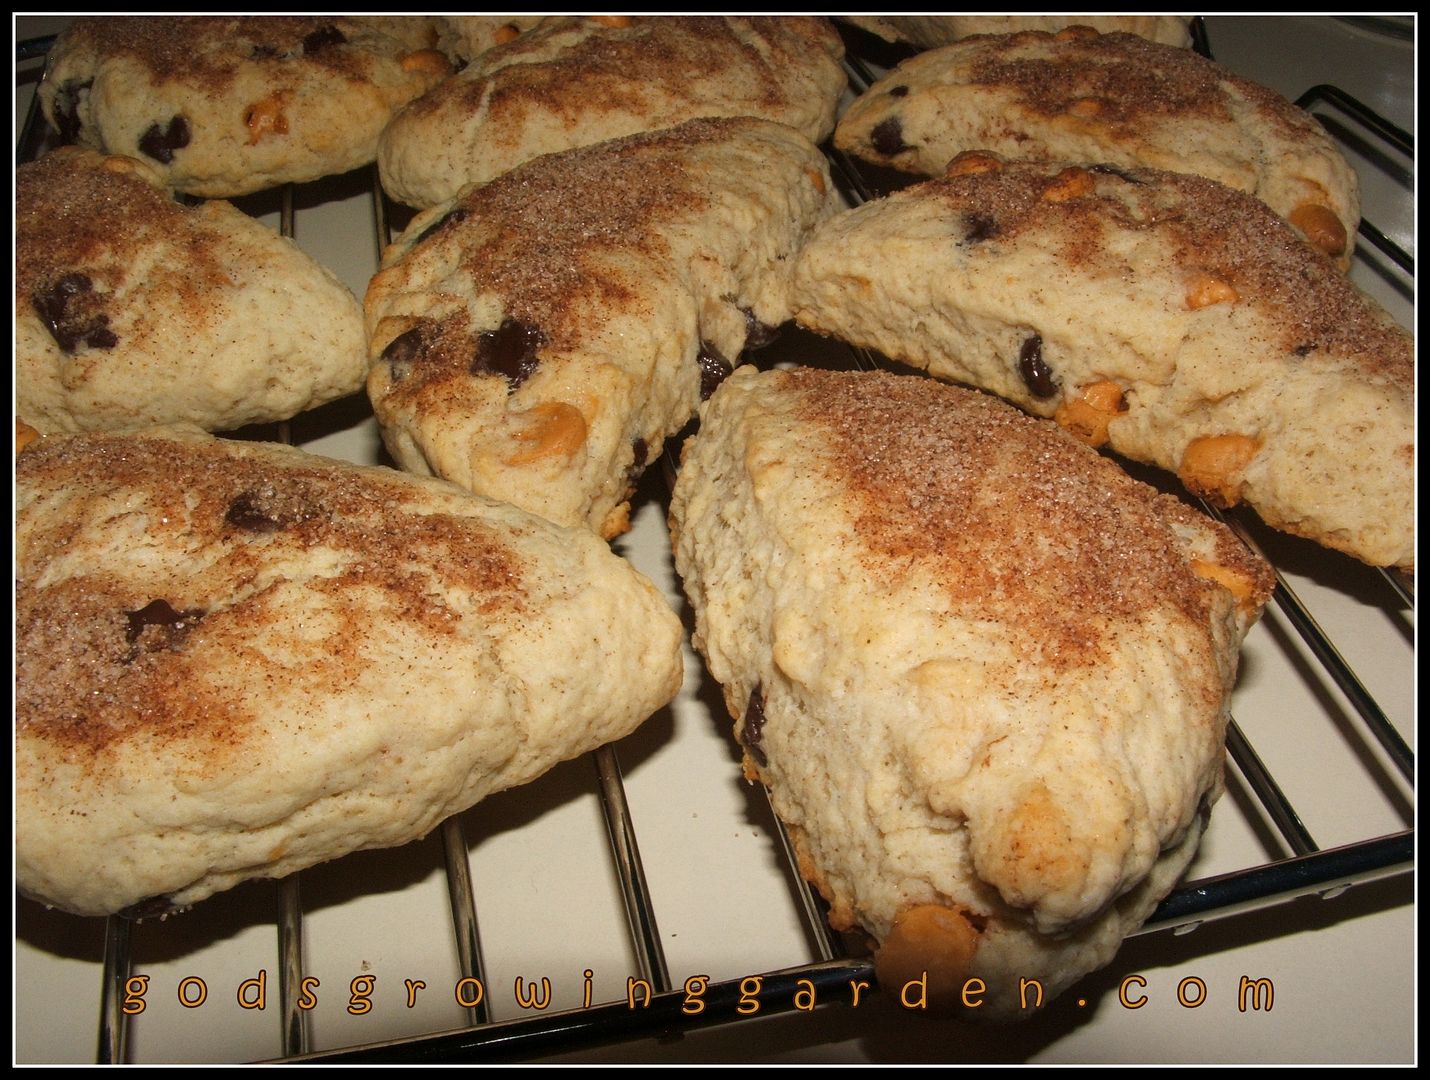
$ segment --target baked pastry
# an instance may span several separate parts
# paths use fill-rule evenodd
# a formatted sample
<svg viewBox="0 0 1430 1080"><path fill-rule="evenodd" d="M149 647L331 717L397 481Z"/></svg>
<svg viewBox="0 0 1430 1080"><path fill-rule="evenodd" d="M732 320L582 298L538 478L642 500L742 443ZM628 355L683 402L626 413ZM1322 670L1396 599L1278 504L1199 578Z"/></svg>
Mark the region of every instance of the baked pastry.
<svg viewBox="0 0 1430 1080"><path fill-rule="evenodd" d="M455 14L439 17L441 23L438 47L459 62L467 63L494 47L508 42L541 23L550 16L534 15L495 15Z"/></svg>
<svg viewBox="0 0 1430 1080"><path fill-rule="evenodd" d="M1095 161L1126 167L1144 166L1202 175L1257 196L1343 267L1348 267L1359 218L1358 179L1331 138L1315 119L1276 94L1190 51L1162 45L1128 34L1099 34L1086 28L1071 28L1054 35L1036 32L972 38L910 58L868 89L840 119L835 144L873 162L932 176L941 174L956 153L980 149L1013 158L1072 162Z"/></svg>
<svg viewBox="0 0 1430 1080"><path fill-rule="evenodd" d="M1190 17L1171 15L931 15L845 15L838 18L890 42L907 44L923 49L938 47L975 35L988 34L1007 34L1031 30L1054 32L1073 26L1089 26L1102 33L1129 33L1167 45L1186 48L1191 46Z"/></svg>
<svg viewBox="0 0 1430 1080"><path fill-rule="evenodd" d="M559 762L626 734L674 695L682 676L680 623L656 589L596 538L460 492L445 483L321 459L284 446L223 441L174 429L137 434L48 436L16 459L15 866L21 892L77 914L148 913L188 905L249 878L281 876L358 849L402 845L492 792L529 781Z"/></svg>
<svg viewBox="0 0 1430 1080"><path fill-rule="evenodd" d="M465 184L489 180L535 157L675 124L697 117L751 115L788 124L818 143L833 130L835 109L847 80L841 64L842 43L826 19L800 16L656 17L607 19L570 18L550 20L500 48L484 53L450 80L401 111L382 136L378 160L382 184L391 197L414 207L428 207L454 197Z"/></svg>
<svg viewBox="0 0 1430 1080"><path fill-rule="evenodd" d="M794 305L799 322L950 379L982 387L1132 458L1174 471L1192 491L1224 507L1244 501L1269 524L1381 566L1414 566L1414 362L1411 336L1256 199L1201 177L1122 167L1006 164L985 153L957 158L948 175L859 208L826 224L802 251L796 275Z"/></svg>
<svg viewBox="0 0 1430 1080"><path fill-rule="evenodd" d="M824 158L813 144L790 127L752 118L708 119L541 158L417 217L384 256L384 268L369 284L365 304L373 369L367 387L389 451L411 472L434 473L473 491L510 502L562 524L585 523L608 538L625 530L633 481L731 366L789 317L787 290L796 252L813 228L839 206Z"/></svg>
<svg viewBox="0 0 1430 1080"><path fill-rule="evenodd" d="M1122 938L1141 924L1186 867L1222 783L1226 710L1241 639L1272 590L1273 573L1224 527L1138 482L1055 426L983 395L916 376L742 368L702 408L700 430L687 442L670 512L676 564L695 615L694 641L723 690L750 778L763 781L794 842L801 869L828 899L835 928L861 927L876 939L878 980L891 991L926 976L929 999L957 1002L968 984L983 1016L1021 1018L1020 979L1037 979L1048 997L1112 958Z"/></svg>
<svg viewBox="0 0 1430 1080"><path fill-rule="evenodd" d="M346 287L289 241L222 201L189 207L175 200L156 169L139 160L67 146L16 171L15 378L18 412L42 431L125 429L170 422L188 422L214 431L281 419L360 390L367 367L361 309Z"/></svg>
<svg viewBox="0 0 1430 1080"><path fill-rule="evenodd" d="M415 50L382 30L382 22L336 16L113 16L77 19L57 39L39 95L46 117L64 139L110 153L140 157L156 166L175 190L207 197L231 197L289 182L301 182L350 170L375 160L378 136L395 111L450 74L448 60L434 49Z"/></svg>

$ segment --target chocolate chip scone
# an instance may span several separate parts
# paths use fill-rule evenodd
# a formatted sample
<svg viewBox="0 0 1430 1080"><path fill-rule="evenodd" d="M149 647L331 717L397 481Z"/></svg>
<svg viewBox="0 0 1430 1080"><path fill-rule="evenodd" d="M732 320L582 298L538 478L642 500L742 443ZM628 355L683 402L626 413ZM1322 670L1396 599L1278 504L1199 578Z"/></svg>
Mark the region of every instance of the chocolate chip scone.
<svg viewBox="0 0 1430 1080"><path fill-rule="evenodd" d="M232 442L171 429L131 435L47 436L16 461L15 866L22 893L80 915L179 908L253 877L278 877L355 850L404 844L489 794L533 779L559 762L626 734L673 696L682 678L680 623L656 588L596 538L469 495L439 481L330 461L282 446Z"/></svg>
<svg viewBox="0 0 1430 1080"><path fill-rule="evenodd" d="M108 152L142 158L154 164L177 191L209 197L231 197L278 185L342 173L375 160L378 136L395 111L450 74L449 62L436 50L416 50L382 30L380 22L336 16L189 16L109 17L78 19L58 38L39 94L47 118L65 140Z"/></svg>
<svg viewBox="0 0 1430 1080"><path fill-rule="evenodd" d="M788 124L818 143L833 130L835 109L846 82L841 41L826 19L809 17L658 17L553 19L484 54L444 84L402 110L382 136L378 162L383 186L391 196L414 207L429 207L453 197L465 184L489 180L535 157L708 116L755 116Z"/></svg>
<svg viewBox="0 0 1430 1080"><path fill-rule="evenodd" d="M959 152L981 149L1014 158L1043 161L1098 161L1127 167L1142 166L1201 175L1257 196L1344 268L1348 267L1360 214L1358 179L1331 138L1313 117L1276 94L1194 53L1127 34L1098 34L1083 27L1052 34L1035 32L973 38L911 58L868 89L840 119L835 144L864 158L904 170L936 177Z"/></svg>
<svg viewBox="0 0 1430 1080"><path fill-rule="evenodd" d="M924 49L938 47L979 34L1008 34L1032 30L1054 32L1073 26L1088 26L1102 33L1129 33L1167 45L1186 48L1191 46L1190 17L1171 15L1086 15L1064 14L1024 15L927 15L839 15L842 20L891 42L908 44Z"/></svg>
<svg viewBox="0 0 1430 1080"><path fill-rule="evenodd" d="M15 379L18 412L42 431L117 430L184 421L213 431L278 420L360 390L366 373L366 346L360 306L346 287L289 241L222 201L189 207L175 200L155 169L138 160L67 146L16 170Z"/></svg>
<svg viewBox="0 0 1430 1080"><path fill-rule="evenodd" d="M1220 505L1247 504L1269 524L1378 565L1411 568L1414 561L1414 360L1411 336L1258 200L1201 177L1122 167L1006 164L986 154L957 158L948 177L919 185L831 220L803 249L796 274L794 304L799 322L950 379L980 386L1131 458L1174 471L1192 491Z"/></svg>
<svg viewBox="0 0 1430 1080"><path fill-rule="evenodd" d="M670 513L676 563L695 613L694 641L723 690L750 777L764 782L794 841L802 870L829 900L835 928L862 927L880 943L875 967L886 990L926 976L930 999L957 1002L968 986L982 1016L1019 1018L1021 979L1040 982L1039 1004L1112 958L1122 938L1141 924L1188 864L1222 782L1226 709L1242 638L1270 594L1273 574L1223 527L1137 481L1063 431L984 395L916 376L742 369L734 373L702 409L700 430L686 445Z"/></svg>
<svg viewBox="0 0 1430 1080"><path fill-rule="evenodd" d="M473 491L517 504L563 524L584 523L608 537L625 530L633 481L747 348L760 344L790 315L787 294L795 254L809 233L839 205L823 157L809 140L784 125L744 118L694 120L678 127L541 158L419 216L385 255L385 267L370 283L365 302L373 369L367 387L392 456L409 471L437 474Z"/></svg>

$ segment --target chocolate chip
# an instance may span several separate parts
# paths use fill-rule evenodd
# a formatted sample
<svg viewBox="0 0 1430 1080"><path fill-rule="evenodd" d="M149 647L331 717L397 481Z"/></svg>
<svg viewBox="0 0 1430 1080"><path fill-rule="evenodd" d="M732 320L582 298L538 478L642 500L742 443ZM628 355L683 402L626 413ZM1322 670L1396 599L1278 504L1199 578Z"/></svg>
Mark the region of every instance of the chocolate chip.
<svg viewBox="0 0 1430 1080"><path fill-rule="evenodd" d="M1316 344L1312 343L1305 343L1295 347L1292 351L1297 357L1304 357L1317 348Z"/></svg>
<svg viewBox="0 0 1430 1080"><path fill-rule="evenodd" d="M61 277L47 288L36 291L31 298L35 311L63 352L72 353L82 343L93 347L110 348L117 344L118 338L109 327L109 315L95 310L100 300L94 296L91 278L81 272L72 272Z"/></svg>
<svg viewBox="0 0 1430 1080"><path fill-rule="evenodd" d="M437 231L442 229L450 223L455 224L462 222L469 216L469 211L461 207L457 207L422 231L413 243L414 247L422 243Z"/></svg>
<svg viewBox="0 0 1430 1080"><path fill-rule="evenodd" d="M751 308L739 308L745 317L746 327L746 339L744 345L745 350L760 349L770 344L781 335L781 327L762 323L755 315Z"/></svg>
<svg viewBox="0 0 1430 1080"><path fill-rule="evenodd" d="M305 55L311 55L319 52L327 48L345 44L347 40L344 34L335 26L326 25L310 33L303 39L302 46Z"/></svg>
<svg viewBox="0 0 1430 1080"><path fill-rule="evenodd" d="M996 237L1000 231L997 220L989 215L974 213L965 214L965 221L967 226L966 241L970 243L978 243Z"/></svg>
<svg viewBox="0 0 1430 1080"><path fill-rule="evenodd" d="M421 358L424 344L421 327L414 327L393 339L382 351L380 360L395 365L406 365ZM394 370L393 378L400 378L399 374Z"/></svg>
<svg viewBox="0 0 1430 1080"><path fill-rule="evenodd" d="M268 482L242 492L231 501L224 515L225 522L233 527L252 532L269 533L293 527L305 521L326 517L324 511L301 493Z"/></svg>
<svg viewBox="0 0 1430 1080"><path fill-rule="evenodd" d="M175 649L205 614L201 609L177 611L165 600L157 598L141 609L125 613L128 621L126 640L132 648L124 660L131 662L143 652L153 652Z"/></svg>
<svg viewBox="0 0 1430 1080"><path fill-rule="evenodd" d="M903 142L901 122L896 116L883 120L874 127L871 133L871 142L875 150L882 155L891 157L911 148Z"/></svg>
<svg viewBox="0 0 1430 1080"><path fill-rule="evenodd" d="M901 98L906 96L910 90L906 85L900 84L889 89L888 94L893 97Z"/></svg>
<svg viewBox="0 0 1430 1080"><path fill-rule="evenodd" d="M733 371L733 367L711 343L701 340L697 360L700 370L700 395L702 401L708 399L718 387Z"/></svg>
<svg viewBox="0 0 1430 1080"><path fill-rule="evenodd" d="M648 457L648 446L644 439L637 437L633 442L633 466L637 469L643 468L647 461Z"/></svg>
<svg viewBox="0 0 1430 1080"><path fill-rule="evenodd" d="M62 84L56 93L54 107L55 115L54 119L61 141L67 145L77 140L82 126L79 116L79 100L81 95L89 90L92 85L92 80L73 81Z"/></svg>
<svg viewBox="0 0 1430 1080"><path fill-rule="evenodd" d="M1115 176L1129 183L1141 185L1146 182L1120 168L1108 164L1102 163L1087 166L1089 171L1101 174Z"/></svg>
<svg viewBox="0 0 1430 1080"><path fill-rule="evenodd" d="M740 743L747 748L758 764L763 767L768 764L767 756L760 745L764 726L766 719L764 712L764 695L761 683L756 685L750 696L740 734Z"/></svg>
<svg viewBox="0 0 1430 1080"><path fill-rule="evenodd" d="M1030 392L1037 398L1046 399L1056 395L1058 388L1052 377L1051 371L1044 361L1042 353L1042 340L1040 335L1035 333L1025 340L1020 350L1018 369Z"/></svg>
<svg viewBox="0 0 1430 1080"><path fill-rule="evenodd" d="M545 344L545 337L538 328L508 316L496 331L485 331L477 337L475 356L471 368L473 374L501 374L507 379L510 389L515 390L534 373L540 360L535 351Z"/></svg>
<svg viewBox="0 0 1430 1080"><path fill-rule="evenodd" d="M167 128L161 128L157 123L150 126L139 139L138 147L143 153L164 164L172 162L175 150L181 149L189 144L191 136L189 125L183 116L177 115L170 120Z"/></svg>

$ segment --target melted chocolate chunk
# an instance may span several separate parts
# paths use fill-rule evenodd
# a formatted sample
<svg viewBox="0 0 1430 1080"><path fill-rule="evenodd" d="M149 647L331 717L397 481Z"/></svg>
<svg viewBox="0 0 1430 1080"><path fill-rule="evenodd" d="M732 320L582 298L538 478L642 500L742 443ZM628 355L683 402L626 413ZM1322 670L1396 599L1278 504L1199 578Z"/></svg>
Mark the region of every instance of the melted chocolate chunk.
<svg viewBox="0 0 1430 1080"><path fill-rule="evenodd" d="M1020 350L1018 370L1029 390L1037 398L1046 399L1056 395L1058 388L1052 377L1052 372L1043 359L1041 335L1035 333L1024 342Z"/></svg>
<svg viewBox="0 0 1430 1080"><path fill-rule="evenodd" d="M757 684L751 694L745 714L740 736L740 743L747 748L757 763L762 767L768 764L767 756L760 745L763 729L766 719L764 712L764 695L761 683Z"/></svg>
<svg viewBox="0 0 1430 1080"><path fill-rule="evenodd" d="M58 90L55 99L55 121L60 139L65 145L77 141L81 127L79 115L79 99L81 94L88 91L92 84L92 80L74 81L62 84Z"/></svg>
<svg viewBox="0 0 1430 1080"><path fill-rule="evenodd" d="M500 374L506 378L511 390L515 390L535 372L539 362L536 350L545 344L545 337L538 328L508 316L497 330L482 332L477 338L475 355L471 368L473 375Z"/></svg>
<svg viewBox="0 0 1430 1080"><path fill-rule="evenodd" d="M267 482L242 492L233 499L225 513L225 520L230 526L252 532L269 533L290 528L307 521L327 518L327 512L301 491Z"/></svg>
<svg viewBox="0 0 1430 1080"><path fill-rule="evenodd" d="M311 55L319 52L327 48L345 44L347 40L344 34L335 26L326 25L310 33L303 39L302 46L305 55Z"/></svg>
<svg viewBox="0 0 1430 1080"><path fill-rule="evenodd" d="M909 89L906 85L900 84L892 87L888 91L889 95L893 97L900 98L904 97L909 93Z"/></svg>
<svg viewBox="0 0 1430 1080"><path fill-rule="evenodd" d="M421 358L424 345L421 327L414 327L395 338L382 350L381 359L393 365L406 365ZM400 378L399 372L393 371L394 378Z"/></svg>
<svg viewBox="0 0 1430 1080"><path fill-rule="evenodd" d="M1102 174L1115 176L1129 183L1141 185L1146 182L1115 166L1103 163L1104 164L1095 164L1087 166L1088 171Z"/></svg>
<svg viewBox="0 0 1430 1080"><path fill-rule="evenodd" d="M72 354L80 344L109 349L117 344L118 338L109 327L109 315L94 310L99 300L93 295L93 283L84 273L74 272L63 276L47 288L37 291L31 298L37 314L62 350Z"/></svg>
<svg viewBox="0 0 1430 1080"><path fill-rule="evenodd" d="M633 468L640 469L644 467L647 461L649 451L648 446L644 439L637 437L633 442Z"/></svg>
<svg viewBox="0 0 1430 1080"><path fill-rule="evenodd" d="M760 322L751 308L739 308L746 319L746 338L744 346L746 350L760 349L770 344L781 336L781 326L773 326Z"/></svg>
<svg viewBox="0 0 1430 1080"><path fill-rule="evenodd" d="M191 134L188 123L182 115L176 115L170 121L167 128L161 128L157 123L150 126L141 137L138 144L140 150L155 160L165 164L172 162L175 151L187 146L190 142Z"/></svg>
<svg viewBox="0 0 1430 1080"><path fill-rule="evenodd" d="M871 132L871 142L875 150L882 155L891 157L911 148L902 138L902 129L900 120L896 117L892 117L878 123Z"/></svg>
<svg viewBox="0 0 1430 1080"><path fill-rule="evenodd" d="M966 242L971 243L978 243L996 237L1000 231L997 220L989 215L974 213L965 214L965 220L967 227Z"/></svg>
<svg viewBox="0 0 1430 1080"><path fill-rule="evenodd" d="M700 370L700 395L702 401L708 399L718 387L733 371L733 367L711 343L701 340L697 360Z"/></svg>
<svg viewBox="0 0 1430 1080"><path fill-rule="evenodd" d="M413 247L421 244L436 232L442 229L450 223L460 223L469 216L469 212L461 207L457 207L422 231L413 243Z"/></svg>
<svg viewBox="0 0 1430 1080"><path fill-rule="evenodd" d="M177 611L165 600L157 598L141 609L125 613L128 621L126 640L132 647L125 661L132 662L142 652L154 652L176 649L205 613L201 608Z"/></svg>

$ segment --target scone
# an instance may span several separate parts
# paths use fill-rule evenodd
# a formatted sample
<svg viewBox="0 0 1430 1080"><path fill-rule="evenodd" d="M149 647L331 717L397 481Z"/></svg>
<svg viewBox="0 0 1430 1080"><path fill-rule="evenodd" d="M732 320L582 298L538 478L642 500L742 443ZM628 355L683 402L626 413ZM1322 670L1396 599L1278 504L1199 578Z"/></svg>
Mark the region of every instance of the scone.
<svg viewBox="0 0 1430 1080"><path fill-rule="evenodd" d="M1111 959L1123 937L1141 924L1186 867L1221 787L1226 706L1243 635L1270 593L1273 574L1223 527L1136 481L1064 431L987 396L917 376L742 368L702 408L700 430L686 445L670 512L676 564L695 613L694 640L723 689L750 776L764 782L795 843L801 868L827 898L835 928L862 927L880 943L875 965L882 987L896 994L910 980L926 981L930 1000L956 1003L968 987L981 1017L1021 1018L1020 981L1038 980L1044 1001Z"/></svg>
<svg viewBox="0 0 1430 1080"><path fill-rule="evenodd" d="M564 529L435 481L321 459L284 446L219 441L190 430L48 436L16 461L15 865L19 890L44 903L87 915L183 907L252 877L278 877L355 850L404 844L490 793L529 781L560 761L624 735L674 695L682 675L679 622L657 590L589 532Z"/></svg>
<svg viewBox="0 0 1430 1080"><path fill-rule="evenodd" d="M973 38L911 58L868 89L840 119L835 145L871 161L931 176L940 175L955 154L980 149L1013 158L1044 161L1098 161L1125 167L1145 166L1205 176L1257 196L1344 269L1348 266L1360 215L1358 179L1329 135L1312 116L1275 94L1192 52L1125 34L1098 34L1082 27L1051 34L1035 32Z"/></svg>
<svg viewBox="0 0 1430 1080"><path fill-rule="evenodd" d="M155 169L140 161L68 146L16 171L15 382L18 413L43 431L118 430L182 421L213 431L278 420L360 390L367 370L361 308L345 286L290 242L223 201L188 206L176 201Z"/></svg>
<svg viewBox="0 0 1430 1080"><path fill-rule="evenodd" d="M1171 15L1047 15L840 15L842 20L891 42L908 44L925 49L946 45L971 36L983 34L1007 34L1031 30L1054 32L1073 26L1089 26L1102 33L1129 33L1167 45L1186 48L1191 46L1190 17Z"/></svg>
<svg viewBox="0 0 1430 1080"><path fill-rule="evenodd" d="M383 31L383 22L337 16L187 16L107 17L77 19L57 40L39 96L47 118L63 138L109 153L139 157L153 164L177 191L208 197L231 197L278 185L345 172L375 160L378 136L395 111L449 75L450 63L435 49L416 50Z"/></svg>
<svg viewBox="0 0 1430 1080"><path fill-rule="evenodd" d="M410 471L440 475L472 491L516 504L562 524L586 524L608 538L625 530L633 482L747 348L761 344L790 315L787 292L796 252L815 226L839 207L824 158L813 144L790 127L751 118L704 120L541 158L419 216L384 256L385 268L370 282L365 305L373 367L367 389L394 460Z"/></svg>
<svg viewBox="0 0 1430 1080"><path fill-rule="evenodd" d="M950 379L980 386L1131 458L1174 471L1192 491L1222 506L1245 502L1269 524L1378 565L1412 568L1414 559L1414 364L1412 337L1256 199L1201 177L1104 165L1073 166L1013 164L976 152L955 160L949 174L830 220L801 252L793 302L799 322Z"/></svg>
<svg viewBox="0 0 1430 1080"><path fill-rule="evenodd" d="M466 183L487 181L537 156L674 125L698 117L751 115L788 124L818 143L833 130L836 105L846 84L841 40L826 20L810 16L684 17L659 16L610 19L556 18L477 58L453 78L403 110L382 135L378 161L383 186L392 197L414 207L429 207L453 197Z"/></svg>

